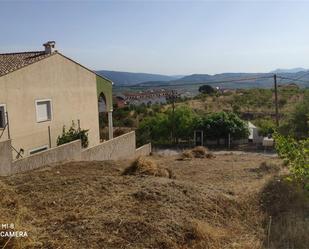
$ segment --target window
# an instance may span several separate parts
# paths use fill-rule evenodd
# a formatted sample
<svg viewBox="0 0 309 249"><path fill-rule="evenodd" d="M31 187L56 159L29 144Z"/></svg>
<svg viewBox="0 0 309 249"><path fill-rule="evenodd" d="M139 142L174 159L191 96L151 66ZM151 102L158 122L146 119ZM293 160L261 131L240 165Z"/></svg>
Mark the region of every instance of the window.
<svg viewBox="0 0 309 249"><path fill-rule="evenodd" d="M51 116L52 111L51 110L51 100L37 100L36 102L36 106L37 122L42 122L51 120L52 117Z"/></svg>
<svg viewBox="0 0 309 249"><path fill-rule="evenodd" d="M47 145L37 148L34 149L29 151L29 153L30 155L38 153L44 151L48 149L48 146Z"/></svg>
<svg viewBox="0 0 309 249"><path fill-rule="evenodd" d="M5 128L6 124L6 114L5 105L0 105L0 129L3 128Z"/></svg>

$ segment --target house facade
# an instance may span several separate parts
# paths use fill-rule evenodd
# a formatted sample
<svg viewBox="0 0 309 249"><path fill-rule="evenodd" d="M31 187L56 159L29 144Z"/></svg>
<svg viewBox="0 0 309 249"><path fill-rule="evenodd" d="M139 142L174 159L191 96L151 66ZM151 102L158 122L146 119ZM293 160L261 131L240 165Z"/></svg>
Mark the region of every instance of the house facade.
<svg viewBox="0 0 309 249"><path fill-rule="evenodd" d="M77 128L88 129L89 146L100 144L99 112L105 112L108 118L109 134L109 139L113 138L112 119L112 82L106 79L55 50L55 42L47 42L43 51L0 54L0 142L9 139L11 140L13 153L15 156L19 154L23 156L27 156L57 146L57 138L62 132L64 125L68 130L73 122Z"/></svg>

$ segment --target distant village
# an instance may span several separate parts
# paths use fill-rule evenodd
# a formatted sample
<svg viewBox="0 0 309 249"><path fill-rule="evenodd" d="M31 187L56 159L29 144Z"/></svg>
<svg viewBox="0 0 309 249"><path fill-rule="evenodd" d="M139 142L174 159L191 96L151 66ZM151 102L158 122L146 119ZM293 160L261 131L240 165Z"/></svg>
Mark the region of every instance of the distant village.
<svg viewBox="0 0 309 249"><path fill-rule="evenodd" d="M180 98L191 98L197 95L187 90L181 89L163 89L165 88L158 89L152 88L154 89L149 89L142 91L128 91L120 93L113 95L113 102L118 108L122 108L126 106L134 105L136 106L141 105L164 104L168 103L169 100ZM231 94L236 93L243 94L240 92L244 89L226 88L219 86L214 87L215 91L221 94ZM289 90L294 89L299 89L299 86L295 83L291 83L287 84L278 86L279 89L285 89Z"/></svg>
<svg viewBox="0 0 309 249"><path fill-rule="evenodd" d="M136 92L127 92L113 96L114 103L120 108L131 105L139 105L146 104L144 105L161 104L165 104L170 100L183 96L180 92L176 90L164 89L153 89L149 90Z"/></svg>

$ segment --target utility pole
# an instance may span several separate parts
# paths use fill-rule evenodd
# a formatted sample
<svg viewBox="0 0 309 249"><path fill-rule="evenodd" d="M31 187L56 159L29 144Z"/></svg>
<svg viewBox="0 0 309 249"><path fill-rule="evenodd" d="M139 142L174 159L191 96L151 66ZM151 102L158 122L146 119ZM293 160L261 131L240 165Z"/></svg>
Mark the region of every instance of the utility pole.
<svg viewBox="0 0 309 249"><path fill-rule="evenodd" d="M173 89L172 92L172 143L175 144L175 94Z"/></svg>
<svg viewBox="0 0 309 249"><path fill-rule="evenodd" d="M276 125L278 128L279 124L279 118L278 103L278 96L277 81L277 76L278 75L274 74L274 82L275 98L275 104L276 120Z"/></svg>

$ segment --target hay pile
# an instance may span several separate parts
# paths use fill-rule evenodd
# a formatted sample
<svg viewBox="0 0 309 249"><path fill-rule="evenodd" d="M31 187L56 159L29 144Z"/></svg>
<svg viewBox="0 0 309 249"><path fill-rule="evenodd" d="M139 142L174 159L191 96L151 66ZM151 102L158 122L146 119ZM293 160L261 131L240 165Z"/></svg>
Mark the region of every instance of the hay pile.
<svg viewBox="0 0 309 249"><path fill-rule="evenodd" d="M123 175L150 175L160 177L173 178L172 173L170 169L160 167L152 160L150 158L141 156L142 157L137 158L129 167L124 170Z"/></svg>
<svg viewBox="0 0 309 249"><path fill-rule="evenodd" d="M187 150L183 151L182 156L181 154L181 159L184 160L189 160L193 158L214 158L215 156L210 152L209 151L206 147L201 146L197 146L191 150Z"/></svg>

